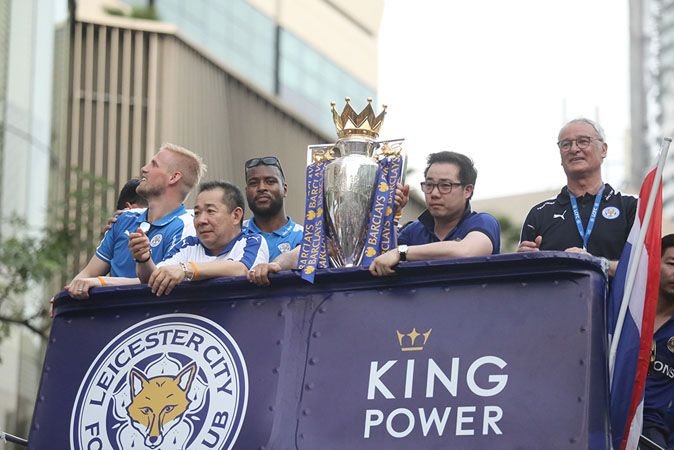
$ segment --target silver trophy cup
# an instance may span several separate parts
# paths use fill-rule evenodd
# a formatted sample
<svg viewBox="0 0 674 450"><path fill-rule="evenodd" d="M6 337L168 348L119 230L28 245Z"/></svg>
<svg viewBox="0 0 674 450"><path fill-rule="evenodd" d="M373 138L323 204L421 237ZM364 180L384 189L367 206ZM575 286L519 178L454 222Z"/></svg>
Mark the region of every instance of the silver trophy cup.
<svg viewBox="0 0 674 450"><path fill-rule="evenodd" d="M349 267L359 265L362 261L365 245L367 229L379 165L372 157L377 142L357 137L340 140L336 143L334 151L336 159L325 168L324 179L325 208L328 231L328 254L333 267Z"/></svg>
<svg viewBox="0 0 674 450"><path fill-rule="evenodd" d="M375 115L371 105L372 99L368 99L368 105L358 114L351 106L347 97L345 108L341 114L336 111L334 101L332 105L332 113L339 140L334 144L309 145L308 164L318 161L330 162L325 168L323 176L324 208L327 231L327 247L329 259L333 267L348 267L361 265L364 257L369 224L380 164L377 159L392 154L401 155L399 146L403 140L377 141L378 134L384 118L386 107L379 115Z"/></svg>

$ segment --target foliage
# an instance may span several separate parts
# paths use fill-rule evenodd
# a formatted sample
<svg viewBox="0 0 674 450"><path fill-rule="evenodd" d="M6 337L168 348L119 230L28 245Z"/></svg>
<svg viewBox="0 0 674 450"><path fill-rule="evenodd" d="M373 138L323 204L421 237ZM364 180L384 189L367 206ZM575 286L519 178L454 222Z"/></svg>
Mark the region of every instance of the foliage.
<svg viewBox="0 0 674 450"><path fill-rule="evenodd" d="M160 18L158 13L155 7L151 6L133 6L130 16L134 18L150 20L159 20Z"/></svg>
<svg viewBox="0 0 674 450"><path fill-rule="evenodd" d="M50 304L40 297L31 298L32 291L40 286L50 290L64 279L64 272L69 271L66 261L78 252L85 252L89 255L96 236L92 230L103 222L108 213L95 206L111 189L111 184L106 180L75 169L77 180L76 187L63 201L52 204L52 210L64 214L69 208L80 213L77 221L69 221L62 217L52 214L48 225L42 229L31 229L25 220L15 216L1 221L0 248L0 341L9 334L10 324L22 325L45 340L50 325L49 314ZM72 277L72 273L67 273L66 276Z"/></svg>
<svg viewBox="0 0 674 450"><path fill-rule="evenodd" d="M499 222L501 230L501 253L508 253L516 251L519 243L521 226L519 226L506 216L498 215L496 217Z"/></svg>
<svg viewBox="0 0 674 450"><path fill-rule="evenodd" d="M64 256L72 246L74 239L72 231L59 227L49 227L39 233L26 231L28 227L23 220L13 217L5 225L5 230L9 230L0 240L0 324L5 337L8 333L10 323L22 325L44 338L49 324L45 317L49 306L44 302L34 305L26 305L23 297L30 289L51 280L53 276L59 274L63 264Z"/></svg>
<svg viewBox="0 0 674 450"><path fill-rule="evenodd" d="M104 11L108 14L114 16L125 16L125 14L123 10L117 7L109 6L104 6Z"/></svg>
<svg viewBox="0 0 674 450"><path fill-rule="evenodd" d="M157 10L154 6L150 5L148 6L133 6L128 13L122 9L117 7L109 6L104 6L104 11L108 14L114 16L127 17L139 19L150 20L155 20L153 21L161 20Z"/></svg>

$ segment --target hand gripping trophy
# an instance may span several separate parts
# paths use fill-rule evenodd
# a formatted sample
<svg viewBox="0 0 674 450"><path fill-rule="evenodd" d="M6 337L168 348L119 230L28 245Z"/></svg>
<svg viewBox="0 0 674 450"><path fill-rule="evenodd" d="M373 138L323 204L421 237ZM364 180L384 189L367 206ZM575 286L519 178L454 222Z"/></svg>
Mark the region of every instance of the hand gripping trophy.
<svg viewBox="0 0 674 450"><path fill-rule="evenodd" d="M339 115L332 101L332 114L338 137L335 144L309 145L306 184L306 204L303 241L301 245L298 269L302 269L302 276L313 283L315 269L328 267L328 260L333 267L368 266L376 256L396 246L394 204L396 185L404 178L405 160L402 150L402 139L377 141L386 111L386 105L376 117L369 97L367 106L359 113L355 112L347 96L344 110Z"/></svg>

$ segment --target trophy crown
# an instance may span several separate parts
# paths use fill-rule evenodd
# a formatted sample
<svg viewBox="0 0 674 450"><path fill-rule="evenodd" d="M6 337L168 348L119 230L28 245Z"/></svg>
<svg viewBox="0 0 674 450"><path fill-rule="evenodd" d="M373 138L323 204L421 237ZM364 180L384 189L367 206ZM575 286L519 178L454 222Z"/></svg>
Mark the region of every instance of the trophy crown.
<svg viewBox="0 0 674 450"><path fill-rule="evenodd" d="M368 105L358 114L350 104L351 98L345 97L346 104L341 114L335 109L336 102L331 102L333 119L337 132L339 138L355 135L365 136L374 139L378 137L380 128L381 128L386 111L387 105L382 105L382 110L380 114L376 116L372 106L372 98L367 98Z"/></svg>

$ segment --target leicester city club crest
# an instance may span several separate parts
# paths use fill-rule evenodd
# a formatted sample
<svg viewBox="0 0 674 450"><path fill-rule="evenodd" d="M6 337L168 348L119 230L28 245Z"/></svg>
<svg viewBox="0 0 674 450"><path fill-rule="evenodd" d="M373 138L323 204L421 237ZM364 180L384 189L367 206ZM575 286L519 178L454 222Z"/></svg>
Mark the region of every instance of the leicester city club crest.
<svg viewBox="0 0 674 450"><path fill-rule="evenodd" d="M153 248L159 245L162 241L162 237L164 237L160 234L156 234L158 235L153 236L150 242L151 247Z"/></svg>
<svg viewBox="0 0 674 450"><path fill-rule="evenodd" d="M242 425L246 410L248 393L247 369L240 349L229 333L217 324L200 316L185 314L168 314L144 321L123 331L101 351L89 369L79 389L71 417L71 449L91 448L153 450L232 449Z"/></svg>
<svg viewBox="0 0 674 450"><path fill-rule="evenodd" d="M602 211L602 216L607 219L612 220L618 218L620 215L620 210L617 208L613 206L607 206L609 207L605 207Z"/></svg>

